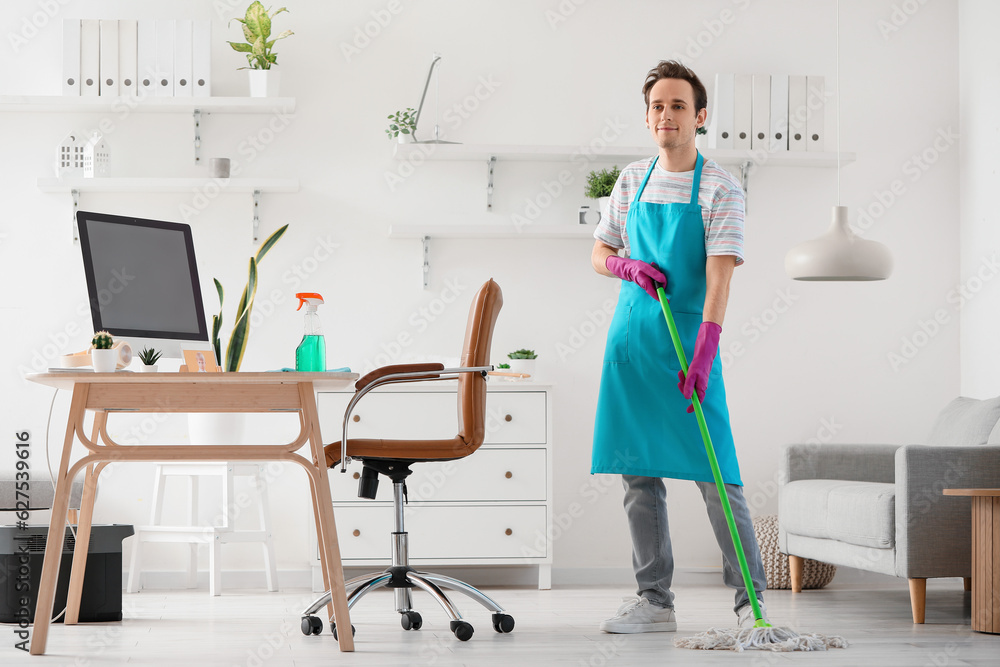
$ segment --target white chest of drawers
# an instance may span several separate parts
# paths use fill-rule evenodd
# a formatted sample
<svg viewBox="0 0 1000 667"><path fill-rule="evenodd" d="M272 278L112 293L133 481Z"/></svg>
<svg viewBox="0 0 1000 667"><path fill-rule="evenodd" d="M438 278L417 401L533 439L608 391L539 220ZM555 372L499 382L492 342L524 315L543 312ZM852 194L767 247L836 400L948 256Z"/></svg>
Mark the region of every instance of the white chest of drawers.
<svg viewBox="0 0 1000 667"><path fill-rule="evenodd" d="M453 461L415 464L407 481L408 501L404 516L409 537L410 563L418 567L433 565L517 565L538 566L539 589L551 588L552 451L551 385L506 381L495 377L489 379L485 443L471 456ZM457 400L454 383L416 383L379 389L366 395L355 408L348 436L352 438L452 438L457 432ZM347 566L386 566L390 560L390 534L393 528L392 481L381 478L376 500L359 499L356 492L362 464L352 461L346 474L331 469L330 481L343 564ZM352 392L321 392L317 399L324 442L339 441L344 413ZM313 567L315 588L318 571L318 557Z"/></svg>

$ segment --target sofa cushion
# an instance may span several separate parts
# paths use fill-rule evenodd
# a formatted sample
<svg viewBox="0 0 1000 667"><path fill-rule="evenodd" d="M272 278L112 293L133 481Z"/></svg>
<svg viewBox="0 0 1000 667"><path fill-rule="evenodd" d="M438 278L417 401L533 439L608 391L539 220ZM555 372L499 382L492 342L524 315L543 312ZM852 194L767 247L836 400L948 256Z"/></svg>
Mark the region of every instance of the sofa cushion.
<svg viewBox="0 0 1000 667"><path fill-rule="evenodd" d="M927 439L927 444L932 446L977 445L988 443L996 444L1000 443L1000 432L995 432L1000 418L1000 397L983 400L964 397L958 397L949 403L938 416Z"/></svg>
<svg viewBox="0 0 1000 667"><path fill-rule="evenodd" d="M859 546L884 549L894 547L895 509L895 484L835 480L799 480L783 485L779 501L779 522L782 529L795 535L836 540Z"/></svg>

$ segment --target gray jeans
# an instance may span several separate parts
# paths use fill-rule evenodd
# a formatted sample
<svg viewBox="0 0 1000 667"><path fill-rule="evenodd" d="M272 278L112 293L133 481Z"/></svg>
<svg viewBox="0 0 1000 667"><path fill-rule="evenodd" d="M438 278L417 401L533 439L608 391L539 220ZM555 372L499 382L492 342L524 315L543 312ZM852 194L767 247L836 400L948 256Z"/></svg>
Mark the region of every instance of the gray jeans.
<svg viewBox="0 0 1000 667"><path fill-rule="evenodd" d="M654 605L672 608L674 596L670 589L674 566L668 524L665 483L661 478L622 475L625 492L624 505L628 519L633 548L633 566L638 587L637 594L648 599ZM749 602L732 540L715 483L695 482L702 494L715 535L724 557L723 568L724 582L728 587L736 589L734 611ZM753 585L759 600L763 600L766 578L749 511L740 486L726 483L727 494L746 558Z"/></svg>

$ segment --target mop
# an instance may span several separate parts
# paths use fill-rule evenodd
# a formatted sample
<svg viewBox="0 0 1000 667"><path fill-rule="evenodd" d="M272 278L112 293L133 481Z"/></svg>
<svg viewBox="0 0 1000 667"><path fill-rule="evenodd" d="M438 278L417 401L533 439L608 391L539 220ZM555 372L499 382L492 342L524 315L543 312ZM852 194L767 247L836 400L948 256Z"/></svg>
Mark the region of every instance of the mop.
<svg viewBox="0 0 1000 667"><path fill-rule="evenodd" d="M786 627L775 627L764 619L750 575L745 555L737 529L709 433L703 410L697 392L693 392L692 399L693 406L740 567L741 572L755 619L755 624L751 628L721 630L713 628L703 633L689 637L676 639L673 644L679 648L742 651L746 649L768 650L777 652L826 650L830 648L846 648L848 644L843 637L817 634L800 634ZM663 286L657 286L657 292L675 350L685 377L688 371L688 364Z"/></svg>

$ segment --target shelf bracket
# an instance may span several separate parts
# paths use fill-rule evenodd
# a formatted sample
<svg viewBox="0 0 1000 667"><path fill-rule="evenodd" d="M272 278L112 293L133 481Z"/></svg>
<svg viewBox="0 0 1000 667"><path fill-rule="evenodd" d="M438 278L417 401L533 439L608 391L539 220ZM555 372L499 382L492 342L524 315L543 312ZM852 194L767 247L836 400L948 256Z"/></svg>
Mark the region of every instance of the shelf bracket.
<svg viewBox="0 0 1000 667"><path fill-rule="evenodd" d="M422 237L423 257L422 271L423 279L423 288L426 290L429 284L429 273L430 269L429 258L429 245L430 237L426 235Z"/></svg>
<svg viewBox="0 0 1000 667"><path fill-rule="evenodd" d="M72 205L72 219L73 241L78 241L79 237L77 221L77 212L79 209L79 201L80 191L77 189L71 189Z"/></svg>
<svg viewBox="0 0 1000 667"><path fill-rule="evenodd" d="M494 168L498 158L494 155L490 155L487 162L488 171L487 194L487 203L486 207L488 212L492 212L492 204L494 184Z"/></svg>
<svg viewBox="0 0 1000 667"><path fill-rule="evenodd" d="M252 194L253 206L253 240L255 244L258 241L260 220L259 213L261 193L262 193L261 189L254 189Z"/></svg>
<svg viewBox="0 0 1000 667"><path fill-rule="evenodd" d="M201 164L200 152L201 144L201 110L196 108L193 112L194 128L194 151L195 165L197 166Z"/></svg>

